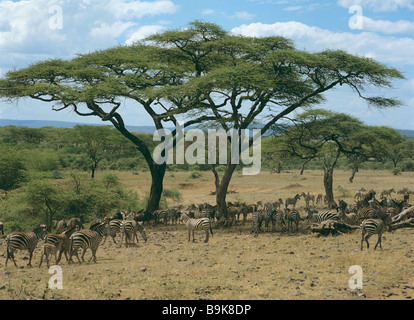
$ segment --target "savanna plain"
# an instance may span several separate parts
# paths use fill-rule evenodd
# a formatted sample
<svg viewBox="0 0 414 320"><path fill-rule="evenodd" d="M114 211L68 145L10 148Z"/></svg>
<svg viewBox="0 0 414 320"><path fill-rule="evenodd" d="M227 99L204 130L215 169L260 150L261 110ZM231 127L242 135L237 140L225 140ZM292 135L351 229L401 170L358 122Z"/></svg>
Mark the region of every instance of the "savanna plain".
<svg viewBox="0 0 414 320"><path fill-rule="evenodd" d="M196 232L196 242L189 242L184 224L170 225L144 226L149 240L127 248L114 243L110 237L97 250L97 263L67 264L64 256L59 264L62 269L62 289L50 290L49 281L52 276L45 263L39 268L40 246L35 250L31 268L27 266L28 252L20 251L16 254L17 268L11 263L5 268L6 246L4 239L0 244L0 300L20 299L105 300L116 299L147 300L200 300L277 300L281 299L348 300L389 299L414 300L414 229L403 229L383 233L382 249L374 250L376 235L370 238L370 249L360 250L361 230L337 236L320 237L309 232L309 222L301 221L298 232L287 233L277 228L275 232L262 232L256 238L251 232L252 225L250 214L245 225L240 222L227 228L213 226L213 234L208 243L204 243L204 233ZM301 175L296 171L277 173L263 172L255 176L244 176L236 171L231 183L227 200L250 203L271 201L288 198L302 192L316 195L323 192L322 171L310 170ZM362 188L376 190L378 194L385 189L393 188L397 190L405 187L414 191L414 172L404 172L396 176L387 171L361 170L352 184L348 181L350 172L338 170L334 176L335 200L342 199L352 204L355 192ZM183 194L180 203L168 202L169 206L197 204L205 202L215 204L213 177L212 172L204 172L197 178L191 178L189 172L166 172L165 188L176 188ZM116 172L122 184L144 197L150 185L150 174L145 172L136 173ZM349 268L356 265L362 268L362 289L351 289ZM296 207L304 218L304 200L300 199ZM326 209L320 204L315 208L320 211ZM89 259L89 250L84 258Z"/></svg>

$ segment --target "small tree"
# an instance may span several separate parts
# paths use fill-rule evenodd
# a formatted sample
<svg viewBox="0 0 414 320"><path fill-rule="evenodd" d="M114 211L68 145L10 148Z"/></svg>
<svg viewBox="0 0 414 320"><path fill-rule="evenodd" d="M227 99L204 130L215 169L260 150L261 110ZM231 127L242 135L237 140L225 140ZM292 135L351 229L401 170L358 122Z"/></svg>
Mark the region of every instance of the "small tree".
<svg viewBox="0 0 414 320"><path fill-rule="evenodd" d="M286 152L305 161L309 161L315 159L321 163L324 172L323 181L328 204L330 208L336 207L333 192L333 174L338 160L342 153L352 153L361 148L356 146L349 150L346 143L351 135L362 127L362 122L345 114L336 113L319 109L304 112L291 121L295 124L288 129L283 134L285 138L284 144Z"/></svg>
<svg viewBox="0 0 414 320"><path fill-rule="evenodd" d="M0 189L4 190L6 193L17 188L21 186L21 183L26 181L27 177L26 170L21 160L20 160L15 152L9 149L3 149L0 155Z"/></svg>
<svg viewBox="0 0 414 320"><path fill-rule="evenodd" d="M92 180L95 176L95 172L100 161L108 157L109 154L108 137L110 134L111 129L107 125L106 127L94 126L76 125L75 129L79 136L81 141L85 143L85 150L90 162L91 175Z"/></svg>
<svg viewBox="0 0 414 320"><path fill-rule="evenodd" d="M55 186L49 182L45 181L35 181L26 186L26 196L27 202L32 208L34 212L43 213L44 215L44 220L49 232L53 224L53 220L55 215L61 206L62 204L62 199L60 194L60 190Z"/></svg>

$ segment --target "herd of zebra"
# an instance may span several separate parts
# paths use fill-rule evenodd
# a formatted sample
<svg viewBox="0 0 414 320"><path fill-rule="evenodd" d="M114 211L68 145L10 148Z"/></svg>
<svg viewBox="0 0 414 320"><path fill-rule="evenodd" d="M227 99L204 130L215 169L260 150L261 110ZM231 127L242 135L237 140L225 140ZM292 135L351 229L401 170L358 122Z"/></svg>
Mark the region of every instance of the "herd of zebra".
<svg viewBox="0 0 414 320"><path fill-rule="evenodd" d="M392 193L397 192L393 189L382 190L380 200L376 199L376 191L372 189L368 191L364 190L359 190L355 195L355 203L351 204L347 204L344 200L339 200L336 209L319 212L309 205L314 198L308 194L303 193L292 198L286 199L284 210L280 210L281 201L271 202L264 204L262 209L252 213L252 231L257 236L264 221L267 231L271 222L273 232L275 227L280 224L282 232L285 227L289 233L291 228L295 223L297 232L300 221L308 220L312 223L320 224L326 221L341 221L349 225L360 226L362 231L361 242L361 250L363 250L363 243L366 242L368 249L369 245L368 239L373 235L377 233L378 239L375 248L379 245L381 248L381 239L383 233L397 215L410 206L409 201L410 194L414 193L407 189L396 193L403 194L403 199L397 200L392 198ZM305 209L305 217L302 217L298 210L295 209L296 203L303 196L306 202ZM293 205L292 210L287 206ZM317 199L322 198L320 194Z"/></svg>
<svg viewBox="0 0 414 320"><path fill-rule="evenodd" d="M133 212L127 214L122 211L118 211L113 217L105 217L104 219L93 224L87 229L84 228L80 218L64 219L55 222L55 226L58 230L61 228L66 229L60 233L47 233L47 226L43 224L29 232L14 231L6 236L6 257L5 268L10 258L17 268L14 253L18 250L27 250L29 253L29 259L28 266L32 266L31 263L34 251L37 246L40 239L44 240L41 252L41 256L39 266L40 267L45 259L48 267L50 266L49 256L53 256L57 265L60 261L63 253L68 264L73 263L72 257L75 256L79 263L85 262L84 257L87 250L90 249L92 253L90 261L96 262L96 253L101 243L104 244L109 235L116 246L116 236L121 235L121 247L125 237L125 246L128 247L136 241L139 242L138 232L145 242L149 239L143 226L140 222L150 222L149 216L165 219L167 217L160 211L155 215L147 213L144 209L137 213ZM208 242L210 233L213 235L211 223L210 219L206 218L195 219L191 218L184 212L180 212L179 219L187 226L189 242L192 234L195 242L194 234L196 230L204 230L206 235L204 242ZM79 249L83 250L81 257L79 257ZM3 223L0 222L1 230L3 234Z"/></svg>
<svg viewBox="0 0 414 320"><path fill-rule="evenodd" d="M124 236L126 247L138 240L138 233L147 242L147 236L143 226L146 222L149 226L160 223L177 225L180 221L185 224L188 232L188 242L197 229L205 232L205 242L209 242L209 234L213 235L212 222L220 219L216 212L216 207L206 203L197 205L190 205L184 210L183 206L166 210L158 210L152 213L142 210L136 213L132 211L128 214L119 210L113 217L107 217L91 225L89 229L85 229L80 218L64 219L55 223L57 230L61 229L62 233L47 233L47 225L41 225L30 232L24 232L14 231L6 236L6 266L9 259L17 266L14 256L15 250L29 250L29 261L27 265L31 266L33 253L40 239L44 239L39 266L41 266L44 258L49 267L49 257L53 255L58 265L64 253L67 263L73 263L72 256L76 257L79 263L84 262L84 255L88 248L92 251L91 261L96 262L96 253L101 242L105 243L107 236L111 237L116 245L116 236L121 234L121 247ZM240 215L243 215L243 225L246 221L250 212L252 223L252 232L256 237L260 233L264 221L266 232L272 223L272 233L276 230L278 223L282 233L286 230L289 234L294 224L296 233L299 229L299 222L307 220L313 223L321 223L325 221L342 221L351 225L360 225L362 230L361 247L362 251L364 240L369 248L368 240L373 234L378 234L378 240L375 248L381 244L381 237L387 226L391 224L393 218L409 206L409 196L411 192L405 192L403 200L395 200L391 196L393 189L382 191L380 200L375 199L376 191L372 190L359 190L355 197L355 203L350 205L341 199L336 209L319 212L315 209L315 197L307 193L298 194L291 198L263 203L259 201L255 204L237 203L228 203L227 211L229 220L236 225L240 220ZM302 196L305 201L305 213L303 217L296 208L297 202ZM0 222L0 232L4 233L3 223ZM318 194L317 201L322 201L322 196ZM79 249L83 250L80 258L78 253Z"/></svg>
<svg viewBox="0 0 414 320"><path fill-rule="evenodd" d="M90 249L92 253L90 261L96 262L96 253L101 242L105 243L107 236L111 236L116 245L115 237L119 234L121 235L121 245L125 236L125 244L127 247L136 241L138 242L138 232L145 241L147 241L147 236L145 230L140 223L132 219L126 219L122 213L118 212L114 217L106 217L101 221L94 223L88 228L84 228L80 218L65 219L58 222L55 226L67 229L60 233L47 233L47 226L43 224L29 232L14 231L7 235L6 240L6 268L9 258L17 268L14 253L18 250L27 250L29 253L29 259L28 266L32 266L31 263L34 251L40 239L44 240L41 253L39 268L45 259L48 267L50 266L49 257L53 255L57 265L60 261L63 253L68 264L73 263L73 256L76 257L79 263L84 262L84 257L87 250ZM78 253L81 248L83 251L80 258Z"/></svg>

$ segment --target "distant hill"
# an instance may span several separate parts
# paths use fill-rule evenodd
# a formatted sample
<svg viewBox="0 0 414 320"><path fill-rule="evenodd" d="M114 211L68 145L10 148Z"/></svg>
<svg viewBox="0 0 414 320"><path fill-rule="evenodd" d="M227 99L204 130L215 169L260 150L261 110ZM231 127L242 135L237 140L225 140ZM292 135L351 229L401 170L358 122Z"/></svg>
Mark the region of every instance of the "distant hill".
<svg viewBox="0 0 414 320"><path fill-rule="evenodd" d="M66 128L72 128L77 125L97 125L95 126L103 125L103 126L107 125L111 125L110 123L96 124L87 124L81 123L60 121L38 120L18 120L4 119L0 119L0 127L3 127L12 125L20 127L39 128L45 127ZM127 126L127 129L132 132L141 133L147 133L152 134L156 130L154 126Z"/></svg>
<svg viewBox="0 0 414 320"><path fill-rule="evenodd" d="M52 127L61 128L71 128L77 125L99 125L97 124L87 124L72 122L59 121L39 120L18 120L4 119L0 119L0 127L8 126L10 125L26 127L33 128ZM129 131L139 133L144 133L153 134L156 130L154 126L126 126ZM414 130L396 129L400 133L410 139L414 139ZM101 125L110 125L109 123Z"/></svg>

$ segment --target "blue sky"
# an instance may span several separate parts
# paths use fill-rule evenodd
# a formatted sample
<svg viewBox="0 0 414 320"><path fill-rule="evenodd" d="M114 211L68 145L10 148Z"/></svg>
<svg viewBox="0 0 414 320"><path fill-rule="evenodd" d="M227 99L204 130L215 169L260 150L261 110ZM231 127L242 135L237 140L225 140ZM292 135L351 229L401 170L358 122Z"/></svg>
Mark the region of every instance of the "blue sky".
<svg viewBox="0 0 414 320"><path fill-rule="evenodd" d="M0 1L0 76L14 68L23 68L40 60L52 58L70 59L77 54L134 42L154 33L184 27L191 21L197 19L217 23L230 32L247 36L261 36L280 35L294 40L297 48L314 52L326 49L342 49L354 54L372 57L380 62L402 70L407 80L394 82L395 89L384 91L384 95L396 97L404 101L404 106L386 111L371 109L349 89L341 88L327 94L328 100L322 107L349 114L359 118L369 125L385 125L401 129L414 129L414 0L347 0L325 1L301 0L288 1L282 0L150 0L143 1L121 0L83 0L79 1L57 0L27 0L23 1ZM48 104L25 99L15 103L0 102L0 119L23 119L74 121L86 123L100 123L100 119L80 117L70 112L54 112ZM127 104L121 109L129 125L152 125L151 121L140 108Z"/></svg>

